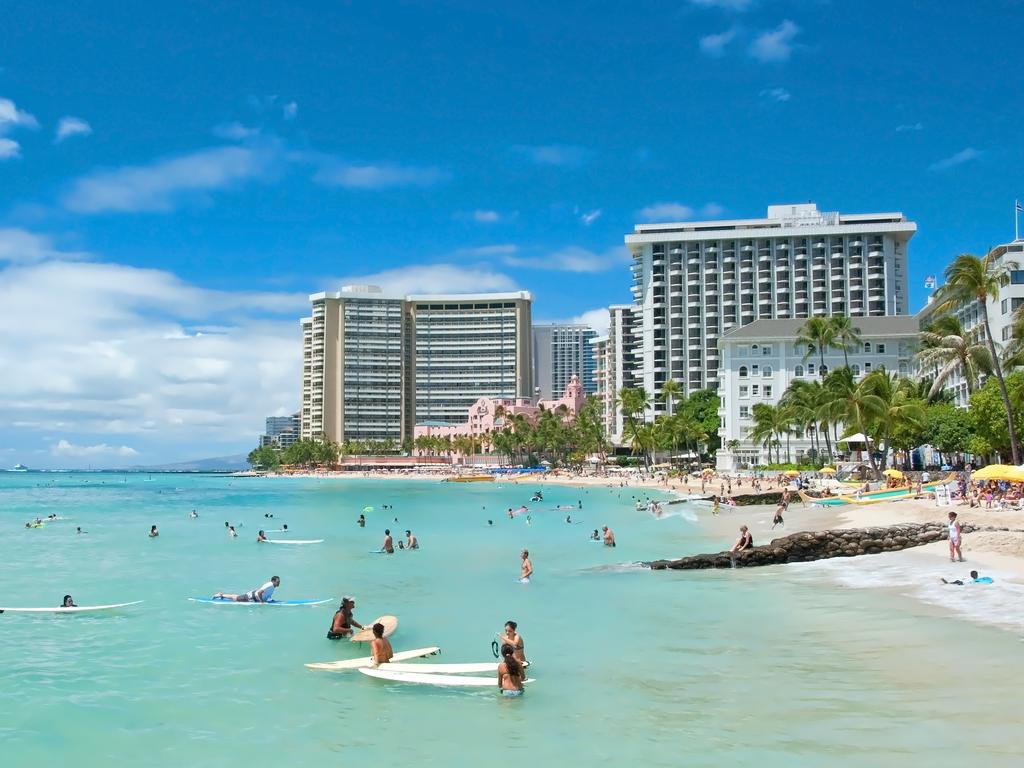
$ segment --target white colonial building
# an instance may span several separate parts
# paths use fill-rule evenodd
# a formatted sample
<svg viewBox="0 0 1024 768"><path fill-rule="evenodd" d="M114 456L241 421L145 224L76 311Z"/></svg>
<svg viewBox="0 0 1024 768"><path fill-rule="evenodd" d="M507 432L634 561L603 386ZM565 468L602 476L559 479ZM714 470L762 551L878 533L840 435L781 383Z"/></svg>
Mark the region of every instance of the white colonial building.
<svg viewBox="0 0 1024 768"><path fill-rule="evenodd" d="M763 319L727 332L718 340L721 357L719 394L721 399L719 434L722 446L717 453L717 469L727 471L770 462L765 447L748 439L753 424L753 406L759 402L777 406L791 381L819 379L829 371L844 364L843 352L837 348L826 351L824 369L817 351L795 341L804 319ZM919 330L918 319L912 316L854 317L854 325L861 331L861 347L848 353L851 370L857 379L880 368L905 376L910 373ZM792 435L789 444L790 457L797 462L812 448L811 435Z"/></svg>

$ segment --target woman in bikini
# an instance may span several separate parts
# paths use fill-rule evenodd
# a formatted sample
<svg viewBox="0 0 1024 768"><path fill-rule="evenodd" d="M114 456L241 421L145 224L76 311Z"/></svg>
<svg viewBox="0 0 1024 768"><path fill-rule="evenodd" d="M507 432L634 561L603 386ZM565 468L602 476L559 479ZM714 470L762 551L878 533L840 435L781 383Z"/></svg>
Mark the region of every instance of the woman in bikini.
<svg viewBox="0 0 1024 768"><path fill-rule="evenodd" d="M504 644L501 649L503 661L498 665L497 672L498 686L503 696L510 697L517 697L523 694L523 668L521 664L515 657L515 651L512 645Z"/></svg>

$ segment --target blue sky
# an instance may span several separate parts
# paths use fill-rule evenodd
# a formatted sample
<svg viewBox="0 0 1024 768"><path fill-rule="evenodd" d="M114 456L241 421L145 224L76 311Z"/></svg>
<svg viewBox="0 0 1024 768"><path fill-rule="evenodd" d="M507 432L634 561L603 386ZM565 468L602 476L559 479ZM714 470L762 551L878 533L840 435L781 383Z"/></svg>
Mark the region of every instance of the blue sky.
<svg viewBox="0 0 1024 768"><path fill-rule="evenodd" d="M359 277L410 290L529 289L538 320L576 317L629 297L622 236L643 219L762 216L768 203L816 201L822 209L858 212L901 210L920 225L910 248L912 306L924 302L923 280L960 251L977 252L1013 237L1012 200L1024 196L1019 50L1024 6L1020 1L955 4L786 0L679 0L675 3L519 2L483 9L480 3L225 3L71 4L5 3L0 54L0 462L50 466L133 464L234 452L251 446L265 415L292 410L299 400L297 326L307 294Z"/></svg>

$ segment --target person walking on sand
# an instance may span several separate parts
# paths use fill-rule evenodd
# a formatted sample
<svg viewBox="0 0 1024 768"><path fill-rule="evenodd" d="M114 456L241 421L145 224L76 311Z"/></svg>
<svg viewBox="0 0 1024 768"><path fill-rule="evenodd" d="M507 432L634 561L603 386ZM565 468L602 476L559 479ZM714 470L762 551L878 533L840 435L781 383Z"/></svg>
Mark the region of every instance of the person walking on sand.
<svg viewBox="0 0 1024 768"><path fill-rule="evenodd" d="M953 562L958 558L960 562L964 562L961 551L961 535L962 531L960 523L957 520L957 513L953 512L949 512L948 517L949 520L948 527L950 561Z"/></svg>
<svg viewBox="0 0 1024 768"><path fill-rule="evenodd" d="M524 549L521 553L521 566L520 583L529 583L533 573L533 567L530 559L528 550Z"/></svg>

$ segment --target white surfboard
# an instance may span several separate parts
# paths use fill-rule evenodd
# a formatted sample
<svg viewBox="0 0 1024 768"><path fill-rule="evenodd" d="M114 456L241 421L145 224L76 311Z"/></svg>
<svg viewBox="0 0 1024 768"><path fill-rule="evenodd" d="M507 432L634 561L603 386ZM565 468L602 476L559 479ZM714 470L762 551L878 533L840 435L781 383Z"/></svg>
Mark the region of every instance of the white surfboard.
<svg viewBox="0 0 1024 768"><path fill-rule="evenodd" d="M371 667L375 664L372 656L331 662L311 663L304 664L307 668L319 671L342 671L353 670L365 667ZM429 647L413 650L396 652L392 659L401 661L435 655L440 652L440 647Z"/></svg>
<svg viewBox="0 0 1024 768"><path fill-rule="evenodd" d="M432 663L428 662L420 663L396 663L394 657L391 662L379 665L376 669L392 672L397 672L435 674L467 674L496 673L499 661L472 663Z"/></svg>
<svg viewBox="0 0 1024 768"><path fill-rule="evenodd" d="M364 629L354 634L351 638L351 642L369 642L373 640L374 636L372 630L372 626L377 623L381 623L384 627L383 636L388 637L397 629L398 623L397 617L390 615L383 615L371 622L364 624Z"/></svg>
<svg viewBox="0 0 1024 768"><path fill-rule="evenodd" d="M139 600L125 603L93 606L55 607L0 607L0 613L8 612L11 613L53 613L57 614L108 611L139 604L144 601Z"/></svg>
<svg viewBox="0 0 1024 768"><path fill-rule="evenodd" d="M272 600L264 602L256 601L237 601L228 599L209 597L191 597L187 599L194 602L219 605L288 607L301 606L315 606L334 601L333 598L323 599L307 599L282 601Z"/></svg>
<svg viewBox="0 0 1024 768"><path fill-rule="evenodd" d="M475 676L399 672L368 668L360 668L359 672L365 675L377 678L396 682L455 687L497 687L496 676L479 677ZM526 679L523 683L532 683L533 679Z"/></svg>
<svg viewBox="0 0 1024 768"><path fill-rule="evenodd" d="M321 543L325 540L324 539L308 540L271 540L269 539L264 543L290 545L305 545Z"/></svg>

